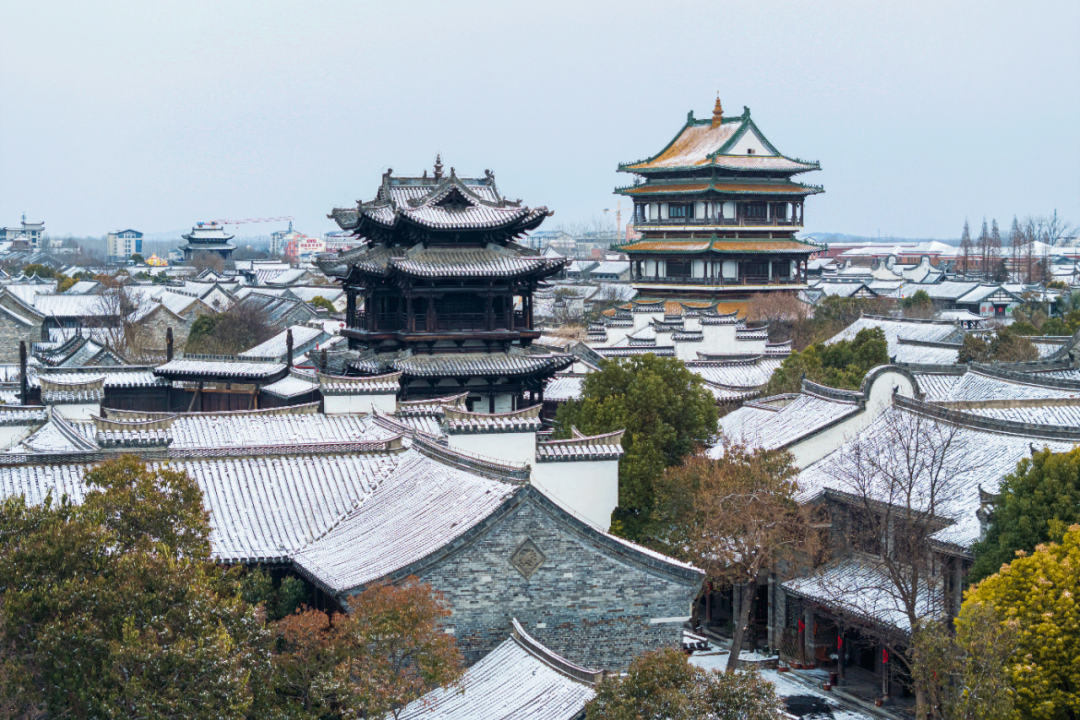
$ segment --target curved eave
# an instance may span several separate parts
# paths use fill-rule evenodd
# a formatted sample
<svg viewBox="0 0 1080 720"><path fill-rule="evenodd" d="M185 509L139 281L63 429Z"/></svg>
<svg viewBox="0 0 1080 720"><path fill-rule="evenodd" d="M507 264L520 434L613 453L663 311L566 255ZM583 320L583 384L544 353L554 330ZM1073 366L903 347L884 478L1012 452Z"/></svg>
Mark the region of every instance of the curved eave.
<svg viewBox="0 0 1080 720"><path fill-rule="evenodd" d="M798 197L804 197L825 192L824 188L819 186L798 185L794 188L783 188L783 191L771 192L763 192L759 190L734 190L721 185L711 184L704 188L694 189L673 190L664 189L663 186L635 185L616 188L614 193L632 197L650 197L662 195L678 195L682 196L701 195L712 193L723 195L745 196L766 195L773 197L793 196ZM656 188L647 192L643 191L633 192L645 187Z"/></svg>
<svg viewBox="0 0 1080 720"><path fill-rule="evenodd" d="M616 171L640 174L653 174L679 172L689 172L716 169L742 173L759 173L766 172L793 175L822 169L819 161L810 163L781 155L770 156L764 155L746 156L741 155L713 157L710 161L695 165L654 167L642 164L620 164ZM753 168L745 168L726 165L722 161L726 157L780 158L799 165L801 167L785 169Z"/></svg>

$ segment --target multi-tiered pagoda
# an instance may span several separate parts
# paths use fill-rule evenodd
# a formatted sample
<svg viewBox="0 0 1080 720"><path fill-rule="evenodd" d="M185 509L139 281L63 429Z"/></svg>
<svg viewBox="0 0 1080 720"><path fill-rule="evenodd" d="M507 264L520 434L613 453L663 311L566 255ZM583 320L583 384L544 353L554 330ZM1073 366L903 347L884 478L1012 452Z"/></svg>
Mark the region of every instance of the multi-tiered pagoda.
<svg viewBox="0 0 1080 720"><path fill-rule="evenodd" d="M190 233L181 236L187 243L180 246L186 261L192 260L197 253L204 252L218 254L225 260L229 260L233 252L236 248L231 242L234 236L225 232L224 228L216 223L197 223Z"/></svg>
<svg viewBox="0 0 1080 720"><path fill-rule="evenodd" d="M753 122L746 107L740 116L724 118L718 97L711 119L696 119L691 111L683 128L661 152L645 160L619 165L619 171L636 175L635 184L615 191L632 199L634 226L644 237L621 247L631 257L632 283L642 294L662 297L703 295L715 298L737 298L762 291L793 290L804 287L806 263L818 247L795 239L803 226L805 197L824 191L821 187L796 183L793 176L820 168L820 164L786 157L769 142Z"/></svg>
<svg viewBox="0 0 1080 720"><path fill-rule="evenodd" d="M570 357L531 348L531 342L540 336L533 319L533 293L544 279L560 272L567 260L544 257L513 241L553 214L543 207L532 209L500 195L490 170L481 178L459 178L453 169L446 177L438 160L432 175L398 177L387 171L374 199L350 208L337 208L328 216L362 241L358 247L342 253L322 255L317 262L325 273L341 281L347 294L346 327L343 331L355 356L329 371L365 374L400 372L404 399L420 399L468 392L468 406L475 411L504 412L541 400L543 386L554 373L570 364Z"/></svg>

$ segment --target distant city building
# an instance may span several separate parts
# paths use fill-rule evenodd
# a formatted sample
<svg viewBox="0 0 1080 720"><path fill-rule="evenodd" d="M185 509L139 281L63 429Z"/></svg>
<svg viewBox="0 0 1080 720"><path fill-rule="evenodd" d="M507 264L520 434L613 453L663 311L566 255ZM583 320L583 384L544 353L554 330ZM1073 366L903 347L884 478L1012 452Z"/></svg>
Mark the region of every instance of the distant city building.
<svg viewBox="0 0 1080 720"><path fill-rule="evenodd" d="M308 260L326 251L326 244L321 238L308 236L303 234L294 232L292 237L285 243L283 254L291 260L295 261Z"/></svg>
<svg viewBox="0 0 1080 720"><path fill-rule="evenodd" d="M793 175L820 169L819 163L788 158L772 145L751 119L749 108L736 117L724 117L718 97L711 119L695 119L692 112L673 140L649 159L619 165L618 171L635 174L635 183L615 191L632 199L634 226L644 237L619 247L630 256L633 287L651 295L674 296L699 295L741 298L762 291L794 291L805 287L806 264L818 246L795 239L804 224L804 198L824 191L821 187L793 182Z"/></svg>
<svg viewBox="0 0 1080 720"><path fill-rule="evenodd" d="M551 231L535 231L524 238L519 242L535 250L542 250L550 247L564 257L574 257L576 252L576 241L571 234L561 230L553 230Z"/></svg>
<svg viewBox="0 0 1080 720"><path fill-rule="evenodd" d="M106 238L107 248L106 254L109 262L116 262L128 259L133 254L142 254L143 233L130 229L109 232Z"/></svg>
<svg viewBox="0 0 1080 720"><path fill-rule="evenodd" d="M179 246L184 256L184 260L189 261L199 252L212 252L221 255L223 259L230 260L232 252L237 248L229 242L235 237L226 233L223 227L215 223L198 223L189 234L182 235L183 239L187 240L187 244Z"/></svg>
<svg viewBox="0 0 1080 720"><path fill-rule="evenodd" d="M0 242L25 242L29 245L35 248L45 248L42 243L44 232L44 223L27 223L25 214L22 214L21 226L0 228Z"/></svg>
<svg viewBox="0 0 1080 720"><path fill-rule="evenodd" d="M278 256L284 254L285 248L288 241L293 239L298 233L293 229L292 221L290 221L287 230L281 230L271 233L270 256Z"/></svg>
<svg viewBox="0 0 1080 720"><path fill-rule="evenodd" d="M343 231L333 231L325 234L325 252L343 252L358 246L361 240L352 233Z"/></svg>

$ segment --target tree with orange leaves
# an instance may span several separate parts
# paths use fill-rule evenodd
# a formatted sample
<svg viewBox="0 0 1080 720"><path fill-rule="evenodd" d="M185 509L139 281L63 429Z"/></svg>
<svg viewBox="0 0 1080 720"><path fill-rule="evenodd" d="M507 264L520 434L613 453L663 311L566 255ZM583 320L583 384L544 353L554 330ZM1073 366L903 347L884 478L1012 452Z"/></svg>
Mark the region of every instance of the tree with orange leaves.
<svg viewBox="0 0 1080 720"><path fill-rule="evenodd" d="M462 661L452 636L442 632L437 623L450 614L441 595L412 577L399 585L375 585L351 599L348 613L332 615L308 608L282 619L275 627L277 642L271 661L273 669L268 684L257 703L266 715L300 718L342 717L347 718L396 716L399 711L434 688L454 684L462 674Z"/></svg>

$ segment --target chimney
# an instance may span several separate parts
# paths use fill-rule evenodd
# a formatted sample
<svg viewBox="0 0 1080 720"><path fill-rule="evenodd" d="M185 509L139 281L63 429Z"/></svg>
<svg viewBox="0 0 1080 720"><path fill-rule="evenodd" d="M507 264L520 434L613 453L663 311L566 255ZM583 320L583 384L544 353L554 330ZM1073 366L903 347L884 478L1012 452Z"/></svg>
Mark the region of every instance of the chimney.
<svg viewBox="0 0 1080 720"><path fill-rule="evenodd" d="M28 386L27 381L27 356L26 341L20 341L19 352L20 376L20 404L27 405Z"/></svg>
<svg viewBox="0 0 1080 720"><path fill-rule="evenodd" d="M166 356L167 362L171 362L173 358L173 350L174 346L173 331L171 326L168 326L166 333Z"/></svg>
<svg viewBox="0 0 1080 720"><path fill-rule="evenodd" d="M293 334L291 328L288 328L286 332L286 361L287 367L291 368L293 365Z"/></svg>
<svg viewBox="0 0 1080 720"><path fill-rule="evenodd" d="M718 93L714 108L711 126L713 128L719 127L722 122L722 106L720 98Z"/></svg>

